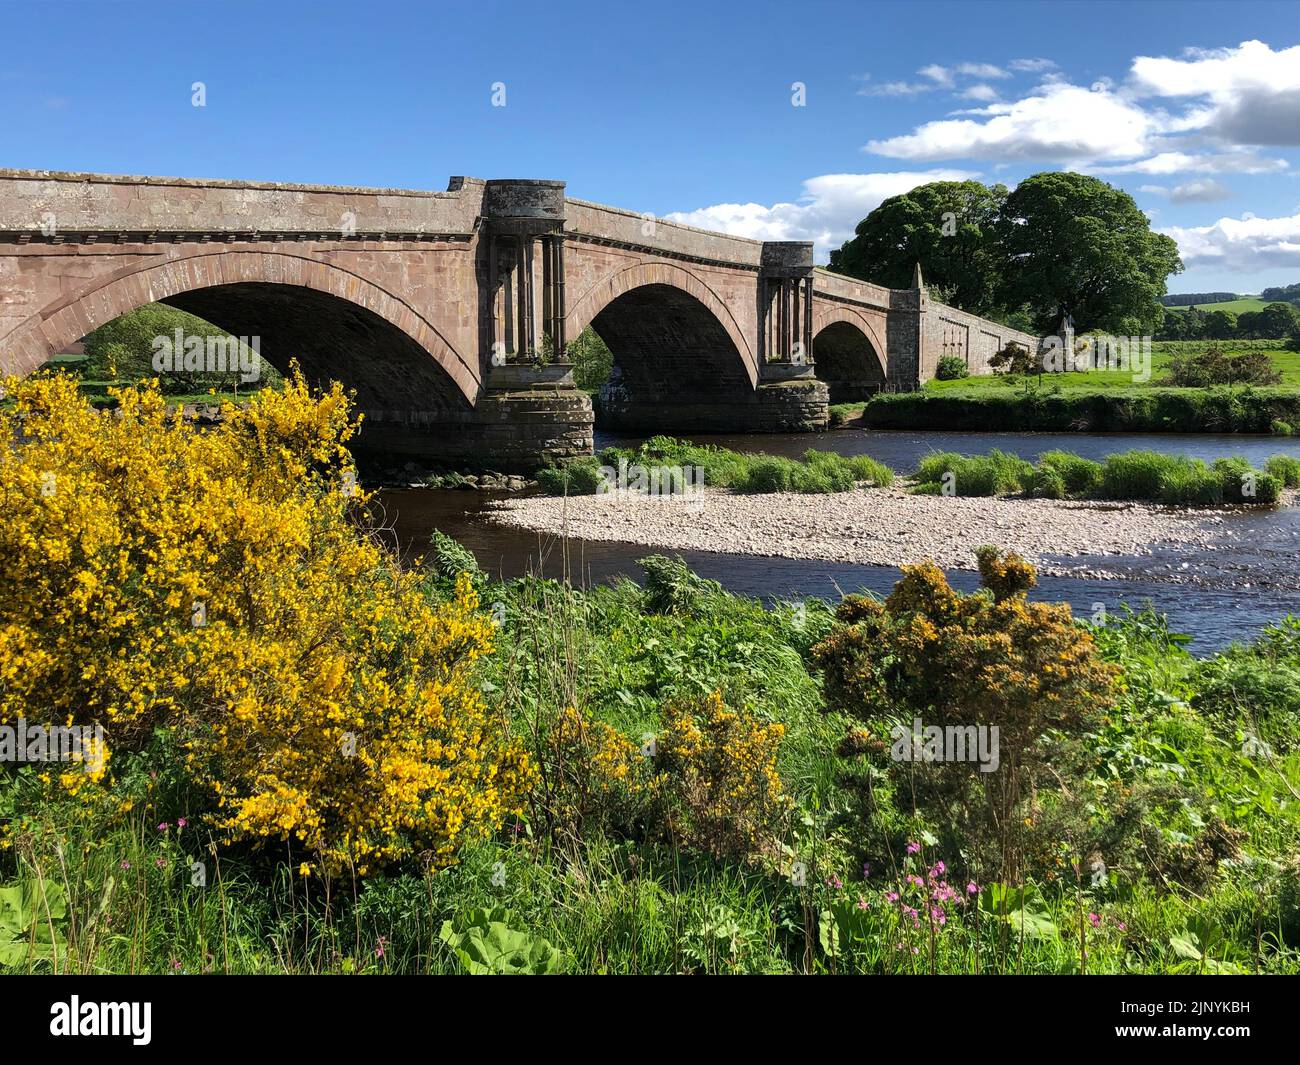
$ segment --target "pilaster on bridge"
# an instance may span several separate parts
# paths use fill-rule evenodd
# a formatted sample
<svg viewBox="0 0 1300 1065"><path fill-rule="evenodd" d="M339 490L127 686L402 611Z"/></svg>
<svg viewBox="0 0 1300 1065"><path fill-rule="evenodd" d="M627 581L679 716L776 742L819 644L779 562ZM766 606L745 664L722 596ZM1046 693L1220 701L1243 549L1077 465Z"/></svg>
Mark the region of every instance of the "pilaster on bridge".
<svg viewBox="0 0 1300 1065"><path fill-rule="evenodd" d="M987 358L1009 340L1034 340L928 299L924 290L889 290L814 267L811 242L750 240L571 198L560 180L454 178L442 192L0 170L0 373L29 373L107 321L151 301L185 309L240 337L260 337L262 355L283 370L295 359L313 382L344 381L366 416L358 446L385 454L514 469L591 451L595 416L611 428L650 433L804 431L826 427L828 403L863 397L883 388L912 389L930 377L940 354L963 354L974 373L987 372ZM565 352L591 326L614 354L614 373L594 398L575 386Z"/></svg>
<svg viewBox="0 0 1300 1065"><path fill-rule="evenodd" d="M565 182L522 179L486 181L483 205L482 225L487 248L487 286L483 306L491 365L503 365L508 361L532 361L544 354L552 358L566 351L564 234L565 214ZM541 279L537 279L537 261L541 262Z"/></svg>
<svg viewBox="0 0 1300 1065"><path fill-rule="evenodd" d="M813 342L814 255L812 241L765 241L762 246L758 296L760 315L758 339L760 362L773 364L788 363L796 366L812 364Z"/></svg>

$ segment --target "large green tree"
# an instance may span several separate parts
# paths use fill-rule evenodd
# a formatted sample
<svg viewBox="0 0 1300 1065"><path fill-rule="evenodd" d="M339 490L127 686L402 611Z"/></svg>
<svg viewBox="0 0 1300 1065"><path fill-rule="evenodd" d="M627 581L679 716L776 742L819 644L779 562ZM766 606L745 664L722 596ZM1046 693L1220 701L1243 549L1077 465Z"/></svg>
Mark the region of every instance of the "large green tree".
<svg viewBox="0 0 1300 1065"><path fill-rule="evenodd" d="M1239 332L1243 337L1259 339L1277 339L1300 335L1300 310L1290 303L1273 302L1258 311L1242 313L1238 319Z"/></svg>
<svg viewBox="0 0 1300 1065"><path fill-rule="evenodd" d="M1231 339L1237 335L1237 316L1231 312L1219 309L1207 313L1205 319L1204 336L1209 339L1222 340Z"/></svg>
<svg viewBox="0 0 1300 1065"><path fill-rule="evenodd" d="M1161 323L1163 314L1158 298L1166 292L1166 277L1183 269L1176 243L1169 237L1152 231L1146 216L1127 193L1096 178L1072 172L1044 172L1025 178L1006 198L997 229L1003 258L1004 300L1011 306L1030 305L1038 328L1045 330L1055 327L1061 310L1072 316L1077 330L1103 330L1120 334L1151 333Z"/></svg>
<svg viewBox="0 0 1300 1065"><path fill-rule="evenodd" d="M154 366L155 342L160 338L170 340L178 329L184 337L225 338L226 331L196 316L164 304L150 302L102 325L84 338L84 350L88 359L83 372L86 376L130 382L157 377L164 392L178 393L199 392L214 386L223 391L234 388L240 377L238 370L227 372L184 371L180 366L161 373ZM280 374L259 356L251 357L258 368L258 386L280 380Z"/></svg>
<svg viewBox="0 0 1300 1065"><path fill-rule="evenodd" d="M993 239L995 223L1008 190L1003 185L988 187L976 181L943 181L922 185L906 193L886 200L856 227L856 236L830 255L830 270L893 288L911 287L915 265L921 264L926 284L954 304L973 313L987 314L995 310L1000 283L997 247Z"/></svg>

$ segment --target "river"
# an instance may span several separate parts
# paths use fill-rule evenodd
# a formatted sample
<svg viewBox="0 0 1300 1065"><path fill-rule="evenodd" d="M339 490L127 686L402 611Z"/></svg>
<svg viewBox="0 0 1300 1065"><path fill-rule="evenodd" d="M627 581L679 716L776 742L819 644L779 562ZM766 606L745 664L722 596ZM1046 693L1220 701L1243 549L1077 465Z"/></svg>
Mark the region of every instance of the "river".
<svg viewBox="0 0 1300 1065"><path fill-rule="evenodd" d="M1104 559L1106 568L1124 579L1100 580L1042 576L1033 598L1070 602L1077 614L1092 615L1099 604L1112 613L1150 605L1168 616L1172 628L1193 635L1192 649L1203 655L1248 637L1261 626L1288 613L1300 615L1300 507L1231 515L1228 521L1234 534L1232 550L1159 551L1149 556ZM1222 435L979 433L844 430L820 434L699 436L696 440L747 452L761 451L794 457L813 447L849 455L870 455L902 473L914 469L921 457L935 449L980 454L996 448L1033 460L1045 451L1060 448L1094 459L1133 448L1149 448L1206 459L1240 454L1257 466L1276 453L1300 456L1300 439ZM436 527L469 547L487 572L504 579L533 571L589 584L621 577L641 578L635 561L655 550L641 546L570 539L566 545L554 538L496 524L487 517L488 504L502 495L469 491L387 489L378 494L385 518L402 550L419 553ZM706 552L680 552L693 569L736 593L772 600L813 595L835 600L841 593L865 589L885 594L899 576L896 568ZM953 571L949 577L955 587L968 591L978 584L974 573ZM597 432L596 448L639 441Z"/></svg>

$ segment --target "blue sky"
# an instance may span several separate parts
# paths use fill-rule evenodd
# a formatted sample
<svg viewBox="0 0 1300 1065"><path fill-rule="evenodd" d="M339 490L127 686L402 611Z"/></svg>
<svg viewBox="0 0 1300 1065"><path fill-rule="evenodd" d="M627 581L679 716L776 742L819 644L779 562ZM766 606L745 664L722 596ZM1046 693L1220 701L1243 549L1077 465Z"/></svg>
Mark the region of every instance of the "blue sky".
<svg viewBox="0 0 1300 1065"><path fill-rule="evenodd" d="M443 189L449 175L562 177L572 195L767 239L814 239L823 258L879 200L936 177L969 175L1010 184L1039 169L1082 169L1124 187L1181 246L1189 268L1170 289L1253 291L1300 277L1300 3L817 3L813 2L503 3L291 2L0 0L0 21L10 46L0 60L0 166ZM205 83L206 107L191 106L192 84ZM505 106L493 106L493 83L505 84ZM804 106L794 106L795 83L805 85Z"/></svg>

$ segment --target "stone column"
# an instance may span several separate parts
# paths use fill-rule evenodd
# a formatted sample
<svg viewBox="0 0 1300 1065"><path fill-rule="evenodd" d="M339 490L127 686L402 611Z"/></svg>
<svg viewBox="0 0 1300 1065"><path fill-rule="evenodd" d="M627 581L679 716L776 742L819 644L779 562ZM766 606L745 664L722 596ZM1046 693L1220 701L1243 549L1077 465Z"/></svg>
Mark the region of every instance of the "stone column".
<svg viewBox="0 0 1300 1065"><path fill-rule="evenodd" d="M802 353L802 364L811 365L811 323L813 284L813 242L763 242L759 281L760 337L772 337L771 346L759 345L763 363L800 363L795 353Z"/></svg>
<svg viewBox="0 0 1300 1065"><path fill-rule="evenodd" d="M812 320L814 275L812 242L763 242L758 283L760 377L756 392L755 430L764 431L817 431L827 427L829 395L826 384L815 377L812 354Z"/></svg>
<svg viewBox="0 0 1300 1065"><path fill-rule="evenodd" d="M563 182L539 180L488 180L485 185L481 224L487 263L485 351L483 355L484 384L472 411L449 418L441 444L448 453L467 457L461 461L489 460L498 469L529 469L551 460L592 453L593 412L589 395L575 387L565 356L564 222L566 205ZM532 356L541 355L545 345L554 356L551 365L534 366ZM508 344L505 365L492 361L494 344ZM535 259L540 245L540 280Z"/></svg>
<svg viewBox="0 0 1300 1065"><path fill-rule="evenodd" d="M513 349L505 354L519 358L539 354L541 334L549 337L557 361L562 357L564 343L563 332L563 229L565 213L564 182L520 179L486 181L482 214L484 238L488 246L489 300L493 309L487 340L489 366L492 346L498 341L496 322L509 316L511 308L518 321ZM542 258L541 299L538 298L535 253L540 241Z"/></svg>
<svg viewBox="0 0 1300 1065"><path fill-rule="evenodd" d="M805 291L804 310L803 333L804 349L810 362L812 361L813 349L813 292L814 280L811 273L804 281Z"/></svg>

